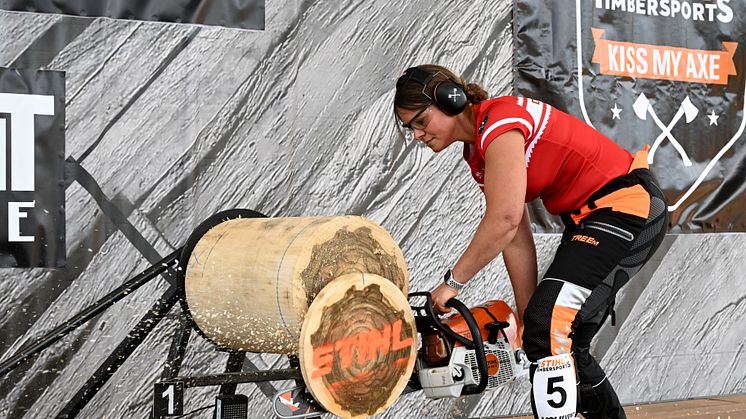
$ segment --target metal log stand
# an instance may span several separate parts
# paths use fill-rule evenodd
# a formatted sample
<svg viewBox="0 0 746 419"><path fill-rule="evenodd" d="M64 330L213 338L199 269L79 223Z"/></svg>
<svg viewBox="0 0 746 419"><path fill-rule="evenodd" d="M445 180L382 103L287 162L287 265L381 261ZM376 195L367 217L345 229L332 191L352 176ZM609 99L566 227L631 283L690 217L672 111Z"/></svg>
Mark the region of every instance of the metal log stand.
<svg viewBox="0 0 746 419"><path fill-rule="evenodd" d="M258 370L246 361L246 352L230 351L224 373L200 376L178 376L192 328L202 334L189 316L183 286L183 276L191 253L198 240L212 227L224 221L237 218L257 218L266 216L253 210L235 209L217 213L200 224L190 236L187 243L64 323L35 341L19 349L16 354L0 364L0 379L28 360L34 359L39 353L156 277L163 276L171 285L163 295L63 408L56 418L74 418L98 392L179 300L182 304L181 317L178 328L175 332L160 381L154 384L152 418L178 417L184 415L184 389L203 386L221 386L215 404L197 410L213 408L215 419L244 419L248 417L248 400L245 396L234 394L238 383L256 383L268 397L272 397L276 412L280 394L274 394L274 389L265 383L270 381L295 380L298 387L287 392L291 399L284 402L291 404L288 414L294 417L316 417L324 410L306 394L297 358L293 356L288 356L290 368L280 369Z"/></svg>

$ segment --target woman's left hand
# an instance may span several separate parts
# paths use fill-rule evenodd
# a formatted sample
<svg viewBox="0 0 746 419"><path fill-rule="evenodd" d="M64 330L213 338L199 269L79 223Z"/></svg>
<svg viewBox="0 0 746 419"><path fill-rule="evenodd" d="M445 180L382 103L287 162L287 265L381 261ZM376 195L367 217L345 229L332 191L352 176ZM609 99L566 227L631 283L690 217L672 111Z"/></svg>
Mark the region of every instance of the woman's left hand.
<svg viewBox="0 0 746 419"><path fill-rule="evenodd" d="M446 306L446 302L453 298L457 296L459 292L454 288L449 286L442 282L441 284L431 291L432 300L433 306L438 314L444 314L449 313L452 309Z"/></svg>

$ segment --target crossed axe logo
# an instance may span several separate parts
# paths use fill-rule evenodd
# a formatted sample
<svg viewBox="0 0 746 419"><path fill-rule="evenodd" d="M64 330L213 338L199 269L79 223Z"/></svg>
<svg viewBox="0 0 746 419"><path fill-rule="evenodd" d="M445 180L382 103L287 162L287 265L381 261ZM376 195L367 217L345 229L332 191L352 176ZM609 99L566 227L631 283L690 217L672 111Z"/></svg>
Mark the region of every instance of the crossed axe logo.
<svg viewBox="0 0 746 419"><path fill-rule="evenodd" d="M662 132L654 141L649 152L648 160L648 164L652 164L656 150L664 138L668 138L671 143L681 156L685 166L691 166L692 162L681 145L672 134L671 131L676 125L682 117L685 117L685 122L688 124L692 122L699 112L698 108L692 103L688 96L682 102L673 118L668 125L665 125L656 114L649 99L642 92L634 103L633 108L634 112L639 119L646 120L649 113L656 125L660 128Z"/></svg>
<svg viewBox="0 0 746 419"><path fill-rule="evenodd" d="M452 93L449 93L448 97L454 101L455 103L456 101L456 99L460 97L460 94L456 88L453 88Z"/></svg>

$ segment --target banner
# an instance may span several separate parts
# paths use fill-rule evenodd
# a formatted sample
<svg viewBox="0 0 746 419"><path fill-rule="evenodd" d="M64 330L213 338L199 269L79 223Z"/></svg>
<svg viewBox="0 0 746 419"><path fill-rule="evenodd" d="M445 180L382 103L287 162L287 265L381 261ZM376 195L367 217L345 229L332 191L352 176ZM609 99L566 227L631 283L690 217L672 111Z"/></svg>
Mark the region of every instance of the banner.
<svg viewBox="0 0 746 419"><path fill-rule="evenodd" d="M235 28L263 30L265 25L265 0L245 0L241 1L227 0L201 0L197 1L177 0L146 0L142 1L122 0L0 0L0 9L31 12L61 14L83 17L106 17L119 19L200 24Z"/></svg>
<svg viewBox="0 0 746 419"><path fill-rule="evenodd" d="M65 263L65 147L64 125L65 121L65 80L63 72L10 69L0 67L0 267L63 267Z"/></svg>
<svg viewBox="0 0 746 419"><path fill-rule="evenodd" d="M542 100L576 116L632 152L650 144L649 163L668 200L673 232L699 232L746 231L746 149L744 108L746 57L743 44L746 39L746 9L742 0L577 0L570 2L546 0L516 0L514 9L515 83L517 94ZM536 210L540 225L558 225Z"/></svg>

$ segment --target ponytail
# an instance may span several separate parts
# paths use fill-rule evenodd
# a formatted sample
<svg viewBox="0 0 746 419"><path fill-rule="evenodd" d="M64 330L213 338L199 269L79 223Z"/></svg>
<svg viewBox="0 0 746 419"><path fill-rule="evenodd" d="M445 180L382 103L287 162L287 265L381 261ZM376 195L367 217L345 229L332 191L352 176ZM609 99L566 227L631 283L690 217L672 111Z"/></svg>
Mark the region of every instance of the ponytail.
<svg viewBox="0 0 746 419"><path fill-rule="evenodd" d="M480 85L473 83L469 83L464 85L463 89L466 94L468 101L472 104L476 104L489 98L487 91L483 89Z"/></svg>

